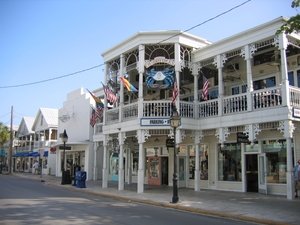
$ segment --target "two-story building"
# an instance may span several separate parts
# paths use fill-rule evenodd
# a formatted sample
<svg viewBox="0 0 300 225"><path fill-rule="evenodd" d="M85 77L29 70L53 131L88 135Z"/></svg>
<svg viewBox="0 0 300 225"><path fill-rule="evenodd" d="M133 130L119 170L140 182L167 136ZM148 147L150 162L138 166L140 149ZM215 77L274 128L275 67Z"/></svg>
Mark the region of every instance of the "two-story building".
<svg viewBox="0 0 300 225"><path fill-rule="evenodd" d="M102 172L103 188L107 187L108 180L118 180L118 190L124 190L124 183L137 182L137 193L144 192L144 184L163 185L173 186L172 178L175 164L178 178L178 187L188 187L198 191L202 189L210 189L284 195L289 199L293 199L293 175L292 170L294 163L300 156L298 123L299 119L300 89L299 75L300 67L299 35L295 33L288 35L275 33L286 20L283 16L269 22L217 42L211 43L202 38L180 31L139 32L113 47L102 53L105 64L105 81L119 97L119 102L112 108L105 107L103 122L97 125L103 129L103 167ZM176 129L171 128L169 119L172 115L172 97L175 81L180 92L174 103L181 117L180 126ZM120 78L124 78L139 91L134 92L126 88ZM207 100L202 98L204 81L209 80ZM176 151L171 147L166 147L166 142L175 137ZM95 134L93 140L100 139L100 135Z"/></svg>

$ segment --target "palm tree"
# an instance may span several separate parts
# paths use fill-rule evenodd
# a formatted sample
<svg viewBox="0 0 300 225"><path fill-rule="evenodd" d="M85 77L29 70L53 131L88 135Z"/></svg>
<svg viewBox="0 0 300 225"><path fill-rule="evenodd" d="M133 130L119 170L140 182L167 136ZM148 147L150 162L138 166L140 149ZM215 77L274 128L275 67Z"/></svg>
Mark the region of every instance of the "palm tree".
<svg viewBox="0 0 300 225"><path fill-rule="evenodd" d="M2 148L3 144L9 140L10 138L10 132L7 127L8 126L6 126L2 123L0 121L0 148ZM1 162L0 160L1 166L1 174L2 172L3 160L2 149L1 151L1 156L0 154Z"/></svg>

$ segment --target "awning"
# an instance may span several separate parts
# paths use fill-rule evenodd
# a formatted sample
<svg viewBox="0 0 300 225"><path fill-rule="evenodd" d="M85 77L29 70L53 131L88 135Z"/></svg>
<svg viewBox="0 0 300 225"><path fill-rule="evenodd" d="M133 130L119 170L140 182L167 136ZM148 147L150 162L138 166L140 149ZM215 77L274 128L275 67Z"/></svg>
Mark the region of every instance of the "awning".
<svg viewBox="0 0 300 225"><path fill-rule="evenodd" d="M12 156L13 157L39 157L40 155L40 153L38 152L19 152L21 153L17 153ZM48 157L48 151L44 151L44 152L43 156L46 157Z"/></svg>

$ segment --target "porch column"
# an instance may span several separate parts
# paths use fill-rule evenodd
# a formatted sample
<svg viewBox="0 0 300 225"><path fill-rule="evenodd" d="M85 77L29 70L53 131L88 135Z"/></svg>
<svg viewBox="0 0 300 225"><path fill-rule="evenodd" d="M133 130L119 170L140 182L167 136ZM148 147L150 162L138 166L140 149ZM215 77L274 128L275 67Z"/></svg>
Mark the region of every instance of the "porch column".
<svg viewBox="0 0 300 225"><path fill-rule="evenodd" d="M196 146L195 153L196 153L195 156L195 176L194 174L195 178L195 191L199 191L201 190L200 187L200 168L199 163L200 165L199 155L200 143L196 143L196 138L195 140L195 148Z"/></svg>
<svg viewBox="0 0 300 225"><path fill-rule="evenodd" d="M144 117L143 116L143 82L144 84L143 80L145 60L145 46L143 45L139 45L139 60L138 64L139 78L139 84L138 91L139 89L138 96L138 118Z"/></svg>
<svg viewBox="0 0 300 225"><path fill-rule="evenodd" d="M286 53L285 49L286 50L288 43L286 36L286 34L282 33L278 36L279 38L279 47L281 58L281 67L282 85L282 102L283 106L291 107L290 106L290 99L289 84L287 66Z"/></svg>
<svg viewBox="0 0 300 225"><path fill-rule="evenodd" d="M286 173L286 181L287 195L287 199L292 200L294 199L294 183L293 168L293 164L292 157L293 159L292 151L291 140L295 128L293 122L288 120L284 120L286 121L280 121L280 122L278 130L279 130L284 133L284 137L286 138L286 154L287 160L286 158L287 163L286 168L287 172Z"/></svg>
<svg viewBox="0 0 300 225"><path fill-rule="evenodd" d="M218 89L219 93L218 100L218 116L222 116L224 113L223 101L224 95L224 91L223 74L222 70L223 66L223 55L218 55L215 57L215 61L214 63L216 64L218 71L218 84L219 82Z"/></svg>
<svg viewBox="0 0 300 225"><path fill-rule="evenodd" d="M144 140L144 131L142 130L138 130L137 135L138 135L139 151L139 155L138 172L138 182L137 193L143 193L144 191L144 183L145 165L145 151L143 146Z"/></svg>
<svg viewBox="0 0 300 225"><path fill-rule="evenodd" d="M132 167L131 169L132 161L132 157L131 150L132 149L128 148L126 150L127 158L126 156L127 160L127 184L131 184L132 182Z"/></svg>
<svg viewBox="0 0 300 225"><path fill-rule="evenodd" d="M247 111L251 111L253 110L252 97L253 87L252 70L251 59L252 57L251 48L255 47L253 46L246 45L244 48L244 51L241 51L245 54L243 55L246 61L247 79Z"/></svg>
<svg viewBox="0 0 300 225"><path fill-rule="evenodd" d="M192 74L194 77L194 111L193 118L199 118L198 103L199 103L198 84L199 75L198 72L198 67L196 63L193 63Z"/></svg>
<svg viewBox="0 0 300 225"><path fill-rule="evenodd" d="M97 143L94 143L94 160L93 175L93 179L94 181L97 180L97 151L98 149L97 144L98 143L98 144L99 146L99 142L98 141Z"/></svg>
<svg viewBox="0 0 300 225"><path fill-rule="evenodd" d="M175 57L174 55L175 63L175 74L177 83L178 91L178 96L175 102L176 107L179 113L180 111L180 73L181 69L180 60L180 45L179 43L175 43L174 45L175 49Z"/></svg>
<svg viewBox="0 0 300 225"><path fill-rule="evenodd" d="M118 190L124 190L124 170L123 157L124 153L123 155L124 149L123 151L124 143L123 138L124 134L123 132L119 132L118 137L120 150L119 151L119 167L118 172L119 176L118 185Z"/></svg>
<svg viewBox="0 0 300 225"><path fill-rule="evenodd" d="M124 87L123 82L120 82L120 96L119 113L119 122L122 122L122 118L124 102ZM124 77L124 66L125 68L124 61L124 57L125 57L122 53L120 56L120 68L119 72L120 76ZM117 77L117 74L116 75ZM117 82L116 83L117 85Z"/></svg>
<svg viewBox="0 0 300 225"><path fill-rule="evenodd" d="M108 171L107 167L108 157L109 157L107 153L107 149L108 135L104 135L103 140L103 161L102 178L102 188L107 188L108 186Z"/></svg>

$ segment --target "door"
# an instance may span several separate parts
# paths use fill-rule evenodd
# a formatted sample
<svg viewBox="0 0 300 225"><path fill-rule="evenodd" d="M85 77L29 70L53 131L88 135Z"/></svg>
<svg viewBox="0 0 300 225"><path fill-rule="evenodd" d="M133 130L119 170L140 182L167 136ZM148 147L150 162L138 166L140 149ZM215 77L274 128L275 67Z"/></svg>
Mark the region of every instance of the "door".
<svg viewBox="0 0 300 225"><path fill-rule="evenodd" d="M247 192L258 192L258 159L257 154L248 154L250 155L246 155L246 182Z"/></svg>
<svg viewBox="0 0 300 225"><path fill-rule="evenodd" d="M267 174L267 161L266 154L264 153L258 155L258 181L259 179L258 185L259 193L263 194L267 194L267 180L266 182Z"/></svg>
<svg viewBox="0 0 300 225"><path fill-rule="evenodd" d="M178 157L178 169L177 167L178 173L178 185L179 189L181 187L186 187L186 174L185 161L185 157Z"/></svg>
<svg viewBox="0 0 300 225"><path fill-rule="evenodd" d="M149 156L148 159L148 184L151 185L161 185L161 180L162 182L161 175L161 157L155 156Z"/></svg>

